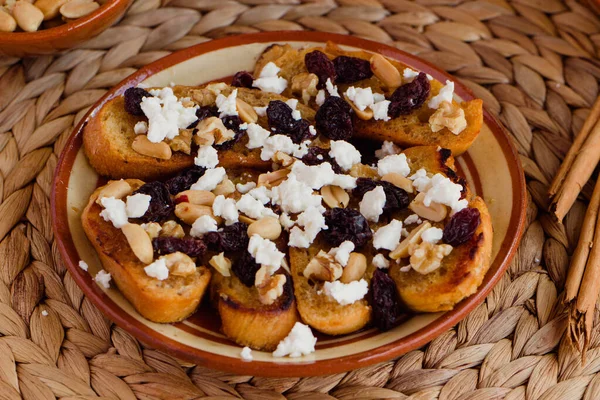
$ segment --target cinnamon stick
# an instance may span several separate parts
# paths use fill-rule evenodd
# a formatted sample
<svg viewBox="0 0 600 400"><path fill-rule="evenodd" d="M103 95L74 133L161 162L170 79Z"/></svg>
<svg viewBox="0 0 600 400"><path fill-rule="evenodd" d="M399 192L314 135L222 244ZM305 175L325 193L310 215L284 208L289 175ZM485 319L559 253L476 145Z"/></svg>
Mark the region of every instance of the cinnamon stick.
<svg viewBox="0 0 600 400"><path fill-rule="evenodd" d="M559 169L549 189L550 196L553 196L557 194L567 175L574 161L594 126L600 117L600 95L595 102L579 133L572 144Z"/></svg>

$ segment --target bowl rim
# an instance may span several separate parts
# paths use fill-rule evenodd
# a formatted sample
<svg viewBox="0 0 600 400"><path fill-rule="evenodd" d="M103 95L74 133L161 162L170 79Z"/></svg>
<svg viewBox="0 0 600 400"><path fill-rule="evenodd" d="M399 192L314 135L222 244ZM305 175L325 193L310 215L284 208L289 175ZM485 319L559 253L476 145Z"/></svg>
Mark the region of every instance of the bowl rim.
<svg viewBox="0 0 600 400"><path fill-rule="evenodd" d="M61 154L55 172L51 196L52 222L58 247L65 263L77 283L94 304L117 324L142 342L180 358L212 368L237 374L271 377L302 377L344 372L386 361L420 347L442 334L464 318L471 311L483 302L487 295L501 278L515 255L524 230L527 206L525 177L518 154L505 128L484 108L484 121L497 139L507 160L513 184L513 210L506 237L513 237L508 245L502 245L496 257L501 263L492 275L488 272L483 282L475 293L426 326L400 339L368 351L326 360L279 363L275 361L256 361L248 362L190 347L163 336L145 326L126 313L116 311L121 309L94 283L90 275L78 267L78 254L71 239L66 213L67 187L72 164L82 143L82 131L89 118L94 116L106 101L121 94L128 88L165 69L202 54L225 48L260 42L311 42L324 43L331 41L337 44L352 46L410 63L418 70L427 72L438 80L449 79L455 82L455 92L465 100L476 98L472 92L458 80L426 61L391 46L369 40L346 35L320 32L276 31L232 36L203 43L178 51L143 67L109 90L95 105L91 107L72 132Z"/></svg>
<svg viewBox="0 0 600 400"><path fill-rule="evenodd" d="M62 39L76 33L97 20L101 20L106 16L111 15L114 10L123 3L129 2L131 0L108 0L108 2L100 6L97 10L86 16L53 28L39 30L34 32L0 32L0 43L5 42L9 42L14 45L17 44L25 44L52 41Z"/></svg>

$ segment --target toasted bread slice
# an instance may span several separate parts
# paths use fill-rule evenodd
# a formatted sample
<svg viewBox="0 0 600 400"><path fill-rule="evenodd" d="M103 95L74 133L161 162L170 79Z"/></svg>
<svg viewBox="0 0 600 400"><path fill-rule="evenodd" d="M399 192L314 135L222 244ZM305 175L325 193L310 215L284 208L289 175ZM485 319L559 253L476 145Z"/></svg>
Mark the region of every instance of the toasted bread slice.
<svg viewBox="0 0 600 400"><path fill-rule="evenodd" d="M483 117L482 100L477 99L463 102L459 105L464 111L468 127L456 136L446 128L436 132L432 131L428 122L429 118L435 111L428 108L427 101L410 115L398 117L389 121L375 120L355 120L355 136L361 138L392 141L403 147L435 145L450 149L454 155L459 155L466 151L477 137L483 124ZM307 72L304 62L304 55L317 49L323 52L331 59L340 56L351 56L367 60L371 59L372 54L364 51L345 51L334 44L328 42L326 47L297 50L288 45L273 45L266 49L257 62L254 73L256 77L268 62L272 62L281 68L279 75L290 81L292 77L300 73ZM391 90L383 86L381 82L374 76L368 79L351 84L339 84L338 88L341 95L349 86L362 87L371 87L376 92L391 95ZM432 79L429 98L435 96L444 85L440 82ZM391 63L402 72L407 66L395 60L389 59ZM282 93L287 96L291 96L291 86ZM315 102L310 102L313 107L318 108Z"/></svg>
<svg viewBox="0 0 600 400"><path fill-rule="evenodd" d="M163 323L170 323L183 320L195 312L206 290L211 278L211 271L204 266L198 267L194 273L186 277L171 275L164 281L149 277L144 270L145 264L141 263L131 249L122 231L103 219L100 215L102 207L95 203L101 188L98 188L92 195L82 214L82 222L85 233L95 249L105 270L109 272L120 291L132 304L137 311L144 317L154 322ZM129 183L135 189L142 185L142 181L130 179Z"/></svg>
<svg viewBox="0 0 600 400"><path fill-rule="evenodd" d="M84 128L83 140L85 152L91 165L99 174L116 179L125 178L136 178L144 180L153 180L172 175L181 170L192 166L194 162L194 154L187 155L181 152L174 152L168 161L140 154L133 150L131 145L136 136L134 129L135 124L143 119L129 114L124 110L124 98L120 96L107 102ZM244 137L230 149L219 151L219 164L225 168L234 167L267 169L272 163L260 160L260 151L246 149L247 138ZM287 101L285 97L252 89L238 88L238 98L253 106L263 107L273 100ZM214 105L216 96L207 89L192 87L175 86L174 91L179 98L189 97L195 100L200 106ZM314 110L299 103L297 107L303 117L311 121L314 120ZM234 88L227 86L221 92L227 96ZM258 122L263 126L268 126L266 117L261 117Z"/></svg>
<svg viewBox="0 0 600 400"><path fill-rule="evenodd" d="M340 335L349 333L359 330L369 323L371 319L372 310L366 298L349 305L341 305L335 300L324 294L319 294L320 285L313 284L303 275L305 268L314 256L321 250L329 250L329 246L318 238L308 249L290 247L289 252L291 268L294 284L294 289L298 305L298 310L303 321L313 328L323 333L331 335ZM367 258L367 265L371 265L372 254L365 254L364 249L373 248L366 245L361 251ZM372 274L372 267L368 267L364 278L369 281Z"/></svg>
<svg viewBox="0 0 600 400"><path fill-rule="evenodd" d="M248 346L255 350L274 351L279 342L287 336L294 325L299 319L291 279L288 275L282 295L271 305L264 305L258 299L258 293L256 287L247 287L235 276L225 277L219 273L215 273L211 287L211 301L220 314L224 334L241 346Z"/></svg>

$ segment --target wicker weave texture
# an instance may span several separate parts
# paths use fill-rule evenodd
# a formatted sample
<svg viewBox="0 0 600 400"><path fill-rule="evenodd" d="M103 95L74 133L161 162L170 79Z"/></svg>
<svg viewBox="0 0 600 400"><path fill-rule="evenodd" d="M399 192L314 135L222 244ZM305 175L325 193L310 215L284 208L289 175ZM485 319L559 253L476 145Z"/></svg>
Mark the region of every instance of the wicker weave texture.
<svg viewBox="0 0 600 400"><path fill-rule="evenodd" d="M600 399L600 324L596 326L585 364L565 339L566 319L561 299L568 262L585 212L585 200L578 201L561 226L547 215L547 187L598 93L600 32L600 18L575 0L419 0L415 2L404 0L137 0L119 24L77 49L59 55L22 59L0 57L0 400L9 399L161 399L420 399L467 400L502 399ZM486 301L463 321L424 348L385 363L347 373L321 377L273 379L231 375L181 362L141 345L126 332L112 324L85 297L65 269L54 242L49 210L52 175L66 138L90 106L110 88L139 67L179 49L225 35L272 30L300 30L304 29L351 34L390 44L439 65L463 81L511 131L526 172L530 197L526 233L513 264Z"/></svg>

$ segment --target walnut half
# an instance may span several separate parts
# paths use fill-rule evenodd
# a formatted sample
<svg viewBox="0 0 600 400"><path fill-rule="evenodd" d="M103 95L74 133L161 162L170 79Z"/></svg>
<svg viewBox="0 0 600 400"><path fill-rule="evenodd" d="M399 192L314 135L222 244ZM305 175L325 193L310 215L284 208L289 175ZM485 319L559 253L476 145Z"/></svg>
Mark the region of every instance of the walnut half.
<svg viewBox="0 0 600 400"><path fill-rule="evenodd" d="M453 247L447 244L436 245L429 242L424 241L417 245L412 245L409 251L411 253L410 262L411 267L416 271L424 275L434 271L440 267L442 259L449 254L453 249Z"/></svg>
<svg viewBox="0 0 600 400"><path fill-rule="evenodd" d="M343 272L343 268L340 264L336 262L333 256L322 250L320 250L318 254L308 263L303 273L305 278L322 281L334 281L341 277Z"/></svg>
<svg viewBox="0 0 600 400"><path fill-rule="evenodd" d="M429 123L432 131L437 132L447 127L454 135L458 135L466 128L467 124L464 111L458 104L446 102L442 102L439 107L429 119Z"/></svg>

